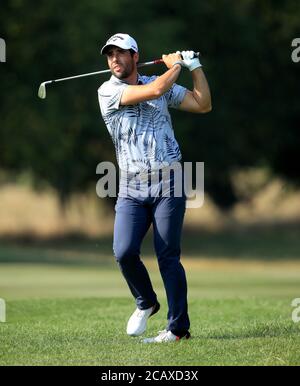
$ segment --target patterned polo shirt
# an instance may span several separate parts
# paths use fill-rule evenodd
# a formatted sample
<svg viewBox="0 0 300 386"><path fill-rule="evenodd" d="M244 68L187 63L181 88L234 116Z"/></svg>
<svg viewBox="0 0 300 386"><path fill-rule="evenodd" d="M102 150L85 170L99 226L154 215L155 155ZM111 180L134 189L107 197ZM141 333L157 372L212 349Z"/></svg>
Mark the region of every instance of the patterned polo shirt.
<svg viewBox="0 0 300 386"><path fill-rule="evenodd" d="M123 106L119 104L124 90L129 84L112 75L110 79L102 84L98 91L98 95L101 113L108 130L112 138L115 147L117 160L121 170L132 173L146 173L163 168L181 159L181 152L175 138L168 107L177 108L183 100L187 89L179 85L175 84L164 94L159 98L152 100L146 101L133 105L129 105ZM138 75L138 84L146 84L155 80L157 76L142 76Z"/></svg>

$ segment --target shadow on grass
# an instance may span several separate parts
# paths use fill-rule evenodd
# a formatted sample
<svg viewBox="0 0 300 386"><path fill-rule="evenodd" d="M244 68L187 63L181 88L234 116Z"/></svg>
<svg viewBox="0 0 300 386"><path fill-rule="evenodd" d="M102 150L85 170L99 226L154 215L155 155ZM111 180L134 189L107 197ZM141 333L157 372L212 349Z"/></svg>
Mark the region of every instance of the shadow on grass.
<svg viewBox="0 0 300 386"><path fill-rule="evenodd" d="M295 226L256 228L246 228L232 229L216 232L210 232L206 230L185 228L182 237L182 255L190 257L241 259L270 260L286 259L295 260L300 258L300 225ZM29 234L25 234L21 236L0 238L0 262L36 262L74 264L98 264L113 263L112 239L112 235L98 238L90 238L80 234L71 234L60 237L37 238ZM142 245L142 256L154 256L152 229L145 238Z"/></svg>

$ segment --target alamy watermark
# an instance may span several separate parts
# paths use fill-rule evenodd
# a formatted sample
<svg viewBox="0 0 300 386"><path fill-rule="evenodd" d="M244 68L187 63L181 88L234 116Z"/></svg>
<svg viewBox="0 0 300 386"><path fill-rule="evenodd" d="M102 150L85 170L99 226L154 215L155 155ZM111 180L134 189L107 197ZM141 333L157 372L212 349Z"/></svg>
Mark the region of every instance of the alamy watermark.
<svg viewBox="0 0 300 386"><path fill-rule="evenodd" d="M6 62L6 43L4 39L0 38L0 62Z"/></svg>
<svg viewBox="0 0 300 386"><path fill-rule="evenodd" d="M152 197L187 197L186 208L200 208L204 202L204 162L195 162L195 169L192 162L186 162L182 164L177 161L172 164L150 172L131 172L119 170L119 197L143 198ZM97 165L96 173L103 176L98 180L96 187L97 196L101 198L117 196L117 171L115 165L110 162L102 162ZM195 185L193 188L193 174L194 176Z"/></svg>
<svg viewBox="0 0 300 386"><path fill-rule="evenodd" d="M292 300L291 306L295 308L292 313L292 319L294 323L296 323L300 322L300 298L296 298Z"/></svg>
<svg viewBox="0 0 300 386"><path fill-rule="evenodd" d="M5 300L0 298L0 322L6 322L6 305Z"/></svg>
<svg viewBox="0 0 300 386"><path fill-rule="evenodd" d="M300 62L300 38L294 38L291 44L292 47L297 47L292 51L291 58L294 63L296 63Z"/></svg>

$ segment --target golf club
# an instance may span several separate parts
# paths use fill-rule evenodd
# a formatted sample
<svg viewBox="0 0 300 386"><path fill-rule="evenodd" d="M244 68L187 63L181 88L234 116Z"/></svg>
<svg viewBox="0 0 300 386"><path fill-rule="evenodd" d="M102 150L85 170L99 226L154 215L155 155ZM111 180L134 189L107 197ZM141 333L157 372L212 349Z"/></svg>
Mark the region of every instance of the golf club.
<svg viewBox="0 0 300 386"><path fill-rule="evenodd" d="M74 79L89 76L100 74L108 73L112 73L111 72L110 68L106 70L98 71L79 75L68 77L42 82L39 87L38 94L38 95L41 99L45 99L46 97L46 85L58 82ZM163 61L162 59L157 59L155 60L137 64L138 68L139 68L156 64L160 64L164 62ZM199 52L195 52L194 54L196 58L197 57L199 56Z"/></svg>

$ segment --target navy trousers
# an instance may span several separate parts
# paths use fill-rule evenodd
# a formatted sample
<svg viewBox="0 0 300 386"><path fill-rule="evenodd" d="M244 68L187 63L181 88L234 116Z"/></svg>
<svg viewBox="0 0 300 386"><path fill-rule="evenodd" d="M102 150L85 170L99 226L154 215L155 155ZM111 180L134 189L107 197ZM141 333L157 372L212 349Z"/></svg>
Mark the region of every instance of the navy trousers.
<svg viewBox="0 0 300 386"><path fill-rule="evenodd" d="M142 241L152 223L153 224L154 238L154 244L160 271L166 292L168 305L168 322L167 329L178 335L187 331L190 326L187 301L187 283L184 269L180 261L180 245L182 228L185 210L186 198L184 194L180 197L166 197L159 195L155 197L132 197L128 195L124 197L119 196L115 208L116 214L115 218L113 247L115 257L139 309L148 309L157 302L157 297L153 289L150 278L145 266L140 258L140 249Z"/></svg>

